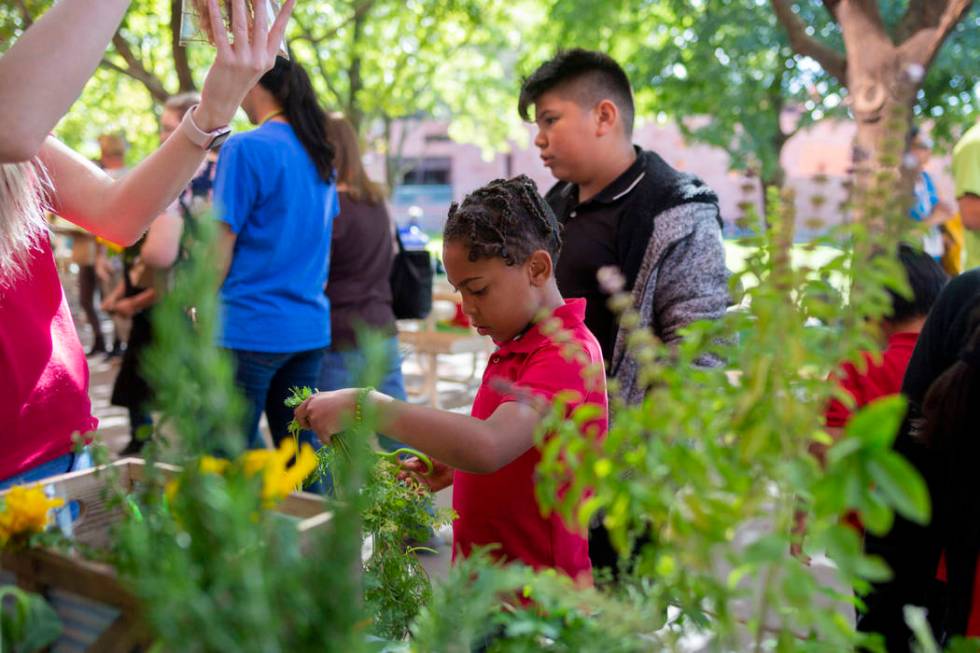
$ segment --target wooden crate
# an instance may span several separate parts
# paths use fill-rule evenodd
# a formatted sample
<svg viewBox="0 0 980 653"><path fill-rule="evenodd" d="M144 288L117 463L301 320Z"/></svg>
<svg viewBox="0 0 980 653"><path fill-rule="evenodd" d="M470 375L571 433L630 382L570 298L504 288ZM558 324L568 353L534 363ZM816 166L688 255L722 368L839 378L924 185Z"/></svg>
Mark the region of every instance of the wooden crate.
<svg viewBox="0 0 980 653"><path fill-rule="evenodd" d="M0 560L0 569L13 576L21 588L47 596L66 626L61 641L53 647L55 651L86 651L90 653L126 653L150 643L150 634L140 619L138 601L122 584L112 566L85 559L77 555L41 549L4 551ZM70 524L70 535L76 541L95 548L106 548L109 543L109 527L121 517L120 508L107 506L103 494L108 475L98 473L107 467L115 468L123 489L131 490L147 476L146 462L138 458L126 458L103 467L50 477L39 482L50 496L63 498L67 506L76 503L78 515ZM329 524L332 515L320 496L307 493L295 493L286 497L277 507L277 511L297 520L301 546ZM168 477L180 471L177 467L158 463L156 467Z"/></svg>

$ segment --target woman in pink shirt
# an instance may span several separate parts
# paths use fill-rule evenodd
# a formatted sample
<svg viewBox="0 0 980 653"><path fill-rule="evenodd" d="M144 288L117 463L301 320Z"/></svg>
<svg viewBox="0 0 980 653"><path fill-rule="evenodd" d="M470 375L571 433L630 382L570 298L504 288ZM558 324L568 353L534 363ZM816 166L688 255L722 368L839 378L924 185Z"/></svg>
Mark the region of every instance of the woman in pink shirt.
<svg viewBox="0 0 980 653"><path fill-rule="evenodd" d="M273 64L294 0L287 0L271 28L266 12L257 12L250 35L244 0L231 0L233 44L220 21L219 0L209 0L217 56L205 80L200 104L188 113L179 130L184 136L170 139L125 177L114 180L51 136L49 132L69 108L96 67L129 4L129 0L62 0L51 8L0 59L0 105L4 109L0 135L0 488L70 469L76 462L71 454L73 435L91 432L96 426L87 393L88 375L84 352L77 336L57 274L44 219L44 210L49 209L91 232L118 243L132 244L188 183L209 149L227 138L228 126L244 95Z"/></svg>

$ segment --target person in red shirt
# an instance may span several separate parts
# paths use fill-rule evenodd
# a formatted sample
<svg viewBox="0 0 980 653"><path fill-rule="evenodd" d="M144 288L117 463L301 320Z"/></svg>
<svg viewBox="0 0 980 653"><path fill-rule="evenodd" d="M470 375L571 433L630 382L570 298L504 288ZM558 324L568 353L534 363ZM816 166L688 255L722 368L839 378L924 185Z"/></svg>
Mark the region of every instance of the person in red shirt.
<svg viewBox="0 0 980 653"><path fill-rule="evenodd" d="M919 335L931 308L948 280L946 273L932 257L903 244L898 249L898 258L905 272L911 292L911 297L905 297L890 290L892 311L879 324L880 331L887 344L880 354L868 352L862 354L863 361L860 368L851 362L844 363L833 377L854 399L853 409L837 399L830 400L825 413L826 425L831 436L837 439L854 411L858 410L876 399L900 393L903 379Z"/></svg>
<svg viewBox="0 0 980 653"><path fill-rule="evenodd" d="M825 424L828 434L835 440L839 439L853 412L867 405L876 399L900 393L904 376L926 318L948 279L944 270L932 257L903 243L898 249L898 258L906 275L912 297L905 297L891 290L891 313L879 322L879 331L887 343L882 353L863 352L861 367L847 361L830 378L838 383L853 398L853 408L836 398L829 401L825 413ZM801 510L796 517L795 533L801 537L805 533L806 515ZM863 533L863 526L855 513L849 513L844 521ZM815 443L809 448L822 462L826 453L826 445ZM799 540L790 547L794 555L802 555L802 544Z"/></svg>
<svg viewBox="0 0 980 653"><path fill-rule="evenodd" d="M423 478L434 492L453 483L453 506L458 516L454 524L454 556L468 556L474 547L492 546L491 554L503 561L519 561L536 569L555 568L584 583L592 582L587 535L566 526L557 514L543 516L535 496L534 471L541 457L533 436L544 411L558 393L572 392L576 398L567 405L569 413L584 402L601 406L601 417L585 427L582 437L599 441L607 429L607 399L600 344L584 324L585 300L563 300L555 281L554 264L561 246L560 228L554 215L529 178L522 176L507 180L497 180L469 195L460 205L452 205L444 231L444 261L449 281L461 292L463 311L482 335L490 336L499 347L491 357L469 416L401 402L371 390L352 389L318 393L296 409L296 419L327 442L361 402L370 402L380 416L380 430L439 460L432 474ZM560 345L544 333L543 317L560 324L571 341ZM409 462L407 467L419 471L421 466ZM569 359L567 346L571 345L575 354Z"/></svg>

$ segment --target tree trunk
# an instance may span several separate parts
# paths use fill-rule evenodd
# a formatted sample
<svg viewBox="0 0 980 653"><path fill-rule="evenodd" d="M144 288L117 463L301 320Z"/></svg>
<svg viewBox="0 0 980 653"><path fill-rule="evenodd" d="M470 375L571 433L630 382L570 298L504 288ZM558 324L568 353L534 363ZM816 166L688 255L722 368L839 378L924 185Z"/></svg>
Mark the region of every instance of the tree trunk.
<svg viewBox="0 0 980 653"><path fill-rule="evenodd" d="M356 132L360 133L361 125L363 118L363 112L358 105L358 97L363 86L363 80L361 76L361 58L358 54L361 50L360 43L363 33L363 29L367 14L357 11L354 16L352 28L352 44L351 48L352 58L349 70L349 90L346 114Z"/></svg>
<svg viewBox="0 0 980 653"><path fill-rule="evenodd" d="M851 109L857 129L852 152L856 196L871 199L874 188L889 184L899 186L890 197L911 195L912 176L902 165L905 142L911 127L912 106L924 75L924 66L910 58L907 52L893 44L877 14L877 4L845 1L841 3L838 14L847 52L847 84ZM858 201L855 219L864 220L869 211L883 217L886 206Z"/></svg>
<svg viewBox="0 0 980 653"><path fill-rule="evenodd" d="M386 173L389 192L393 195L404 174L421 160L417 157L413 157L410 161L411 165L406 165L404 154L404 148L411 130L418 126L419 119L411 117L405 117L398 119L398 135L397 142L395 142L393 128L395 120L388 116L384 115L386 152Z"/></svg>

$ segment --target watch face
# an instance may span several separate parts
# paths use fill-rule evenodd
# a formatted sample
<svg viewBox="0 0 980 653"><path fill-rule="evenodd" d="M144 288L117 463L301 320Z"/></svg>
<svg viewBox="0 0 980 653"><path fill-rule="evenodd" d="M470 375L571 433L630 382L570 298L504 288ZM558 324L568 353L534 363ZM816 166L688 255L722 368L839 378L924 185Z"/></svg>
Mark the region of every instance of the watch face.
<svg viewBox="0 0 980 653"><path fill-rule="evenodd" d="M215 150L221 147L226 140L231 136L231 132L230 130L218 135L214 138L210 144L207 149L210 150Z"/></svg>

